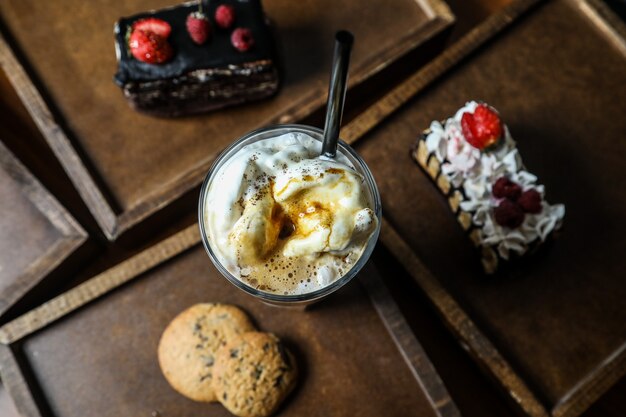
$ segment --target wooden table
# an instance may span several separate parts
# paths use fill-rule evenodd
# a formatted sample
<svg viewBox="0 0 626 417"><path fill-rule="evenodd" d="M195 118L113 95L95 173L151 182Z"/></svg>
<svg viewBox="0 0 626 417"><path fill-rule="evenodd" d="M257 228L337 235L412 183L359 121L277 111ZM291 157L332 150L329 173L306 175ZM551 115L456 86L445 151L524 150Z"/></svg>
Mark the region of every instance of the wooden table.
<svg viewBox="0 0 626 417"><path fill-rule="evenodd" d="M440 374L463 416L514 416L514 410L445 328L436 314L408 276L400 272L396 262L385 249L378 249L374 256L376 264L385 266L396 279L387 282L411 326ZM59 199L91 236L98 236L99 227L49 149L45 144L30 118L4 76L0 72L0 123L8 125L25 140L10 144L11 149L52 194ZM72 266L73 279L52 285L46 285L38 288L9 311L2 320L3 323L22 314L55 295L59 294L98 272L102 271L168 235L195 222L195 210L188 210L183 207L195 207L194 201L195 195L184 196L180 204L158 215L144 225L135 229L132 235L125 236L114 243L101 239L96 242L99 253L94 261L89 263L82 262ZM447 0L458 22L450 35L450 42L459 38L486 17L509 2L506 0ZM425 59L405 59L389 70L388 75L374 80L375 86L368 91L369 95L360 103L351 102L346 115L348 121L404 77L416 70L425 63ZM587 417L614 417L623 416L626 409L626 378L621 380L582 416ZM0 415L10 417L18 416L4 388L0 387ZM320 126L323 115L319 112L309 117L305 122ZM621 12L625 9L619 2L613 1Z"/></svg>

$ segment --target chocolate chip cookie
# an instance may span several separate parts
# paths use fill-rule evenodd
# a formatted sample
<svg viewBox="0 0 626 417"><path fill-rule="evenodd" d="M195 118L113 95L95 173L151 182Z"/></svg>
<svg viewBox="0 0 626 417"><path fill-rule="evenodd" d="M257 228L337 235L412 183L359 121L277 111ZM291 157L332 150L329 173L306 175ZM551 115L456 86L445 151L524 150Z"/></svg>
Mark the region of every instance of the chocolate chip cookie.
<svg viewBox="0 0 626 417"><path fill-rule="evenodd" d="M237 307L230 305L206 303L192 306L178 315L166 328L161 338L158 348L158 358L161 369L166 379L174 389L183 395L193 400L200 401L216 401L216 396L211 386L214 370L215 354L218 349L242 333L255 330L253 325L247 315Z"/></svg>
<svg viewBox="0 0 626 417"><path fill-rule="evenodd" d="M215 365L213 371L213 388L220 402L232 413L241 417L266 417L276 411L282 401L295 386L297 374L297 367L294 359L275 335L269 333L249 332L240 335L219 349L215 356Z"/></svg>

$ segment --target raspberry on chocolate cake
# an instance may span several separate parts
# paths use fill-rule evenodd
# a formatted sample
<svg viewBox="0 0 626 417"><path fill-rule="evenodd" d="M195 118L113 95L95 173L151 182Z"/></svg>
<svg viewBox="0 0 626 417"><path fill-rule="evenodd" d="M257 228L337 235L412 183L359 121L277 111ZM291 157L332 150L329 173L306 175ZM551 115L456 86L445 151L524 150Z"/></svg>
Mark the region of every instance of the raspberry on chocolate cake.
<svg viewBox="0 0 626 417"><path fill-rule="evenodd" d="M122 18L115 25L115 41L118 69L114 78L132 107L140 111L157 116L178 116L204 112L272 96L278 91L279 79L271 33L266 21L260 0L236 1L192 2Z"/></svg>
<svg viewBox="0 0 626 417"><path fill-rule="evenodd" d="M526 170L515 143L496 110L484 103L470 101L453 116L443 122L433 121L429 129L420 136L412 156L432 179L447 198L450 206L456 217L475 245L480 249L483 267L487 273L495 272L500 261L524 255L539 245L561 227L566 208L561 204L551 205L544 200L544 186L537 184L537 177Z"/></svg>

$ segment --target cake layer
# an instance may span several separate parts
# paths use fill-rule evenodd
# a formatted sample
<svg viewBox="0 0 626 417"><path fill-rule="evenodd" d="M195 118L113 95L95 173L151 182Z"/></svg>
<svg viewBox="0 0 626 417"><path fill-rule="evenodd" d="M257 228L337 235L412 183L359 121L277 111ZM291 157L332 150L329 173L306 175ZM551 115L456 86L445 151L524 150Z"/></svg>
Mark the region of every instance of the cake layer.
<svg viewBox="0 0 626 417"><path fill-rule="evenodd" d="M124 94L134 108L140 111L157 116L179 116L210 111L229 106L272 96L278 91L279 82L277 71L271 61L258 61L258 62L225 68L209 69L199 69L188 73L180 77L160 80L127 83L123 88Z"/></svg>

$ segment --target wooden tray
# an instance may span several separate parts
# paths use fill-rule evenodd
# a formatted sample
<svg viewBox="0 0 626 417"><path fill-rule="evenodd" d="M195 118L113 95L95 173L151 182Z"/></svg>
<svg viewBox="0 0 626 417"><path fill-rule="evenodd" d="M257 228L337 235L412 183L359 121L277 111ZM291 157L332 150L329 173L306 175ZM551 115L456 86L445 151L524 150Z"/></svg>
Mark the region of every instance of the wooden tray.
<svg viewBox="0 0 626 417"><path fill-rule="evenodd" d="M7 148L0 141L0 233L1 237L0 242L0 315L4 314L8 309L80 247L86 241L87 235L81 227L72 217L48 192Z"/></svg>
<svg viewBox="0 0 626 417"><path fill-rule="evenodd" d="M112 77L116 69L112 25L119 17L172 4L172 0L143 1L86 2L82 0L65 0L45 3L19 0L0 1L0 26L5 37L0 36L0 62L35 121L107 237L112 239L200 183L218 152L243 133L269 123L296 121L320 108L325 101L334 32L341 27L355 32L356 41L351 65L350 86L355 86L448 27L454 19L443 0L396 0L392 3L351 1L295 2L287 0L264 0L264 6L275 25L279 49L286 75L281 92L273 99L197 117L172 120L149 117L130 110Z"/></svg>
<svg viewBox="0 0 626 417"><path fill-rule="evenodd" d="M156 357L158 339L168 322L179 312L195 303L213 301L236 304L248 311L261 329L274 332L284 339L294 352L302 372L298 387L279 415L300 416L361 415L381 416L460 416L441 381L372 265L360 274L360 278L329 298L307 310L278 308L262 303L232 286L212 265L201 244L196 224L0 328L0 375L23 416L103 416L138 415L180 416L195 415L228 416L228 412L218 404L196 403L186 399L171 389L160 372Z"/></svg>
<svg viewBox="0 0 626 417"><path fill-rule="evenodd" d="M624 162L626 155L626 40L624 25L598 1L571 0L518 1L487 21L345 128L344 136L360 136L403 103L407 104L355 146L371 167L381 192L386 219L381 238L429 297L455 335L522 411L531 416L577 416L626 372L626 285L624 281L626 241ZM443 196L411 158L410 149L430 121L449 117L470 98L484 100L499 109L518 144L526 165L545 183L549 201L566 205L565 228L560 239L511 270L489 279L482 273L478 255L452 215ZM406 103L418 91L417 97Z"/></svg>

